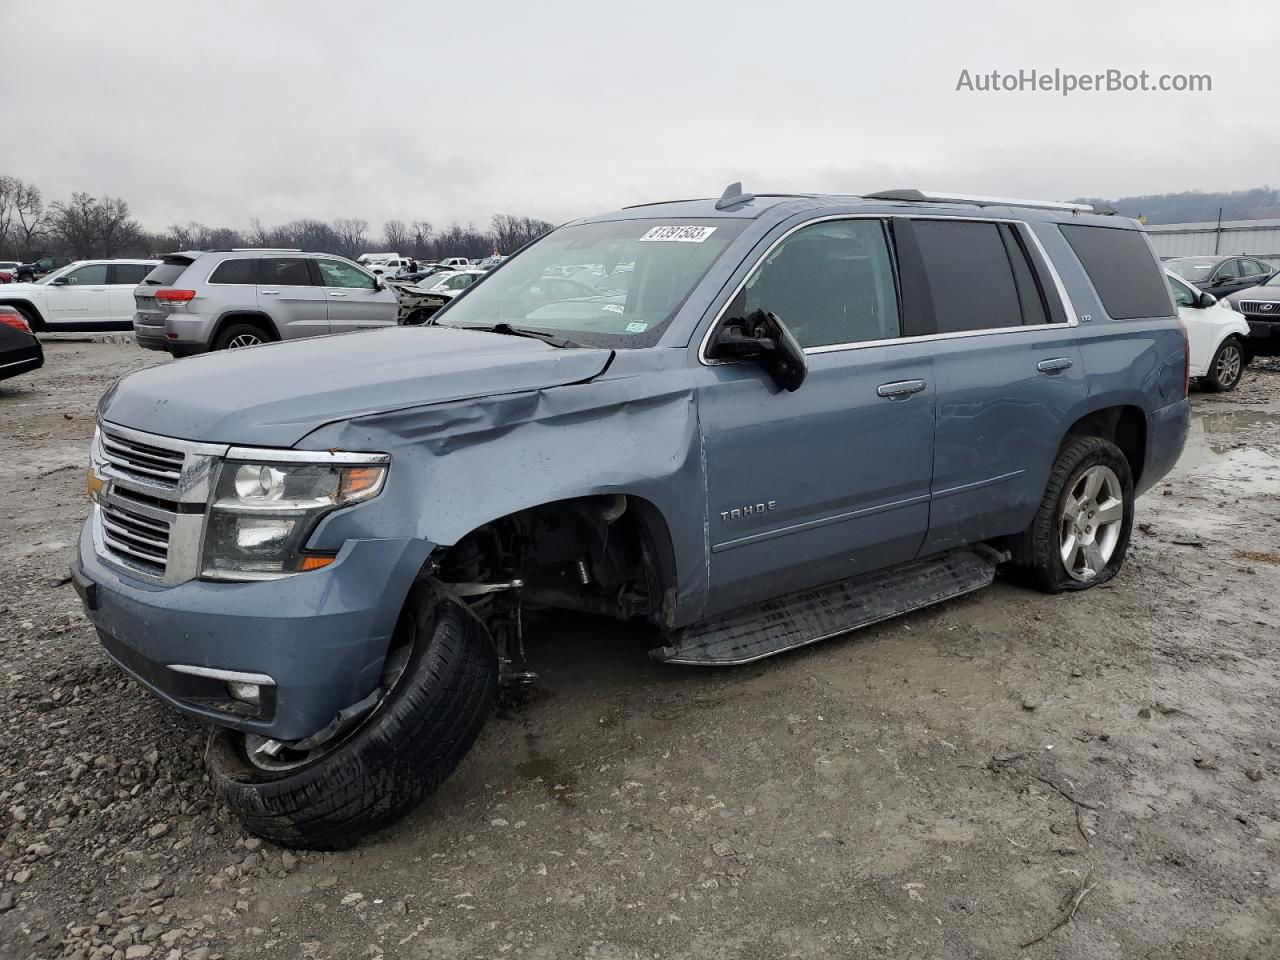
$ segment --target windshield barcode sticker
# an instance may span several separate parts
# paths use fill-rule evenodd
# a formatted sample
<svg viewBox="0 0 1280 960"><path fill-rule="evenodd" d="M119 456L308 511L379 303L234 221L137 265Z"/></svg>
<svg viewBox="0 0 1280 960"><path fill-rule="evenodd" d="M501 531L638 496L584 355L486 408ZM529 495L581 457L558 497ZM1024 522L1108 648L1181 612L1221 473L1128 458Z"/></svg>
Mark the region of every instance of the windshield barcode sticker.
<svg viewBox="0 0 1280 960"><path fill-rule="evenodd" d="M639 242L667 241L700 243L706 240L717 228L713 227L685 225L665 225L651 228L646 234L639 238Z"/></svg>

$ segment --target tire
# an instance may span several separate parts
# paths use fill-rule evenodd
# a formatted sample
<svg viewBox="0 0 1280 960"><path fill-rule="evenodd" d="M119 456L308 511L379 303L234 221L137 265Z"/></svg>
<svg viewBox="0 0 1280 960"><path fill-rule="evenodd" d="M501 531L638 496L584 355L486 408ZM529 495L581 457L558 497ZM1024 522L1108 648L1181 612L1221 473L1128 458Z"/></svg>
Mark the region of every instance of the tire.
<svg viewBox="0 0 1280 960"><path fill-rule="evenodd" d="M246 323L232 323L219 332L213 344L213 350L235 349L258 345L264 343L271 342L269 335L258 325Z"/></svg>
<svg viewBox="0 0 1280 960"><path fill-rule="evenodd" d="M1034 586L1048 594L1086 589L1109 581L1121 569L1131 534L1135 501L1131 468L1124 454L1111 441L1096 437L1068 438L1057 455L1044 496L1031 525L1014 544L1014 560ZM1094 478L1100 482L1097 490L1080 514L1077 525L1067 512L1068 502L1081 502ZM1117 507L1111 501L1118 500L1118 519L1097 523L1101 516L1112 516ZM1090 551L1090 545L1098 547L1096 553Z"/></svg>
<svg viewBox="0 0 1280 960"><path fill-rule="evenodd" d="M419 308L411 312L404 320L404 325L413 326L419 326L425 324L429 318L430 314L423 309Z"/></svg>
<svg viewBox="0 0 1280 960"><path fill-rule="evenodd" d="M206 762L215 792L252 833L283 846L313 849L336 849L348 846L358 837L388 825L412 811L449 776L478 737L497 692L498 662L492 643L472 613L451 600L438 600L429 584L420 580L411 591L396 634L406 631L412 646L407 663L387 696L364 722L328 753L299 768L275 775L260 770L246 759L243 736L229 730L214 731Z"/></svg>
<svg viewBox="0 0 1280 960"><path fill-rule="evenodd" d="M1238 337L1232 336L1224 340L1215 353L1206 373L1201 379L1202 385L1207 389L1214 392L1230 392L1238 386L1248 361L1245 348Z"/></svg>

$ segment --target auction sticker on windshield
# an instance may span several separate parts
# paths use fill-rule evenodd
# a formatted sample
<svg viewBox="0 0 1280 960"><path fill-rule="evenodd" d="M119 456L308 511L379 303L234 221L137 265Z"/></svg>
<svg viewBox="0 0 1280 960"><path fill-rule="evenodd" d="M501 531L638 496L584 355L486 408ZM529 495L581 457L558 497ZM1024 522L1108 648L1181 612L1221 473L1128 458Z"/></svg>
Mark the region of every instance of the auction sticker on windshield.
<svg viewBox="0 0 1280 960"><path fill-rule="evenodd" d="M667 241L701 243L705 241L717 228L704 226L682 225L665 225L652 227L646 234L639 238L639 242Z"/></svg>

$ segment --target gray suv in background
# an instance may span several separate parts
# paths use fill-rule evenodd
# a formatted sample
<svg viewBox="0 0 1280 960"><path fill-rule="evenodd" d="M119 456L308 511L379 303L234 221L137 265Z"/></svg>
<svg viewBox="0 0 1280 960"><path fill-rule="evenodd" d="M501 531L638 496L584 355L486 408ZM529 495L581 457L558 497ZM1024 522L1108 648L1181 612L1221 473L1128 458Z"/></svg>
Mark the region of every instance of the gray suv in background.
<svg viewBox="0 0 1280 960"><path fill-rule="evenodd" d="M192 251L167 254L135 290L134 333L139 346L181 356L276 341L397 325L398 299L380 280L353 262L331 255L279 249L235 249L218 251Z"/></svg>

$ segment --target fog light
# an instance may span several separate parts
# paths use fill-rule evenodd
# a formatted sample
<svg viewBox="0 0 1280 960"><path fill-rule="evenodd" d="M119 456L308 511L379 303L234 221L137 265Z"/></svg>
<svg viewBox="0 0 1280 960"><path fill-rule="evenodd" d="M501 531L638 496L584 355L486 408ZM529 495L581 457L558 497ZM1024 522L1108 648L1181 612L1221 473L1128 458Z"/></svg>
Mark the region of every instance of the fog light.
<svg viewBox="0 0 1280 960"><path fill-rule="evenodd" d="M227 683L227 690L234 699L258 707L261 703L261 689L259 685L252 683L231 681Z"/></svg>

